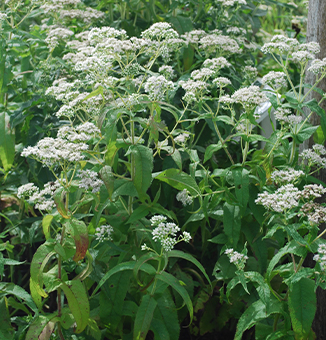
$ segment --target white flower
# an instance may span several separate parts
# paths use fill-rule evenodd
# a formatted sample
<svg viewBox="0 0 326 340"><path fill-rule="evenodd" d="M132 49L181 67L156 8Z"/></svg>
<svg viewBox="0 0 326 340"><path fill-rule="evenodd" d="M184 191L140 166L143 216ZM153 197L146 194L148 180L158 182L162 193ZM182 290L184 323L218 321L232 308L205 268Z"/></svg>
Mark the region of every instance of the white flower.
<svg viewBox="0 0 326 340"><path fill-rule="evenodd" d="M192 204L193 200L193 199L190 195L189 191L186 189L184 189L177 194L176 198L177 200L182 202L183 206L186 206Z"/></svg>
<svg viewBox="0 0 326 340"><path fill-rule="evenodd" d="M220 77L213 79L212 83L213 82L218 87L222 88L226 86L231 84L231 82L228 78L224 77Z"/></svg>
<svg viewBox="0 0 326 340"><path fill-rule="evenodd" d="M174 89L174 85L172 81L169 81L162 75L158 76L153 76L148 78L144 85L144 87L145 91L150 94L149 95L150 99L156 101L162 100L166 91Z"/></svg>
<svg viewBox="0 0 326 340"><path fill-rule="evenodd" d="M160 40L165 39L171 39L178 38L178 33L173 29L172 28L170 24L165 22L160 22L154 24L146 30L141 33L141 35L143 38Z"/></svg>
<svg viewBox="0 0 326 340"><path fill-rule="evenodd" d="M231 248L227 249L224 252L229 258L230 263L232 263L236 265L236 266L239 270L243 270L245 266L246 260L248 260L248 256L245 255L238 252Z"/></svg>
<svg viewBox="0 0 326 340"><path fill-rule="evenodd" d="M256 204L261 204L267 209L272 210L276 212L280 212L280 213L298 206L300 197L300 193L299 189L292 184L286 184L277 189L275 193L268 193L267 191L258 194L258 198L255 201Z"/></svg>
<svg viewBox="0 0 326 340"><path fill-rule="evenodd" d="M314 260L320 264L322 270L325 271L326 269L326 244L320 244L317 251L318 251L318 254L315 255L313 259Z"/></svg>
<svg viewBox="0 0 326 340"><path fill-rule="evenodd" d="M286 74L283 72L279 72L271 71L262 78L262 83L265 84L269 85L272 87L277 89L278 88L286 87L287 85Z"/></svg>
<svg viewBox="0 0 326 340"><path fill-rule="evenodd" d="M100 187L105 183L102 180L98 179L98 173L95 172L90 170L82 170L79 176L81 179L78 187L87 190L92 189L92 193L96 193L100 191Z"/></svg>
<svg viewBox="0 0 326 340"><path fill-rule="evenodd" d="M259 87L254 85L251 86L242 88L234 92L232 96L231 97L235 102L240 103L246 108L251 109L255 106L256 106L265 102L269 100L267 99L266 95L262 92L261 92Z"/></svg>
<svg viewBox="0 0 326 340"><path fill-rule="evenodd" d="M296 125L302 122L303 121L303 117L299 115L293 115L290 110L285 108L279 107L274 113L275 118L282 123L287 124L288 124L291 126Z"/></svg>
<svg viewBox="0 0 326 340"><path fill-rule="evenodd" d="M311 66L307 70L316 74L323 73L326 71L326 58L321 59L323 60L316 59L311 62Z"/></svg>
<svg viewBox="0 0 326 340"><path fill-rule="evenodd" d="M321 157L322 156L326 154L326 151L323 145L318 144L314 144L312 149L308 149L303 151L300 155L300 156L303 160L307 160L309 166L315 166L322 167L326 168L326 159Z"/></svg>
<svg viewBox="0 0 326 340"><path fill-rule="evenodd" d="M199 43L202 50L203 50L208 54L218 53L222 53L226 52L227 54L234 53L238 53L242 52L237 42L233 39L227 36L222 35L210 34L209 34L200 39Z"/></svg>
<svg viewBox="0 0 326 340"><path fill-rule="evenodd" d="M307 51L297 51L299 52L294 52L292 55L293 61L300 64L308 62L309 60L313 60L315 58L313 54Z"/></svg>
<svg viewBox="0 0 326 340"><path fill-rule="evenodd" d="M296 181L296 180L302 176L306 175L305 174L302 170L295 170L292 168L287 168L287 170L278 170L274 171L271 175L271 179L277 183L288 183Z"/></svg>
<svg viewBox="0 0 326 340"><path fill-rule="evenodd" d="M34 185L36 184L32 183L28 183L24 185L23 185L18 188L17 197L20 199L26 196L32 196L34 193L39 191L39 188Z"/></svg>
<svg viewBox="0 0 326 340"><path fill-rule="evenodd" d="M114 231L113 227L110 225L103 225L101 226L96 228L95 232L96 240L99 240L97 241L101 242L109 240L112 240L112 236L111 235Z"/></svg>
<svg viewBox="0 0 326 340"><path fill-rule="evenodd" d="M174 139L175 142L183 144L183 142L184 144L189 137L191 135L188 133L182 133L180 134L176 137Z"/></svg>

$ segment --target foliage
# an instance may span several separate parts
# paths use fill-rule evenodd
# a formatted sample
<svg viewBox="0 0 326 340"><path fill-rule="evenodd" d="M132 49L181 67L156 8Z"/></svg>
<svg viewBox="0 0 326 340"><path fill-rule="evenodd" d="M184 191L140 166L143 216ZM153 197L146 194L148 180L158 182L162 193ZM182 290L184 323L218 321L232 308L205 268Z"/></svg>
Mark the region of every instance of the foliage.
<svg viewBox="0 0 326 340"><path fill-rule="evenodd" d="M1 7L0 137L2 228L0 250L0 309L5 321L0 325L2 339L145 339L152 335L157 339L181 339L186 325L188 338L216 332L227 338L250 338L254 329L256 339L313 339L312 323L316 310L315 289L325 287L325 245L319 225L325 221L325 206L317 201L326 190L312 175L325 167L325 113L316 100L307 101L310 91L319 91L318 84L326 75L326 62L314 58L319 44L304 44L304 37L291 30L266 41L261 29L270 25L270 13L256 1L235 0L210 2L150 1L51 1L45 2L9 0ZM262 116L267 110L271 121L271 136L260 129ZM300 144L313 136L317 144L299 154ZM305 72L316 73L316 83L311 87L304 83ZM304 259L315 253L316 268L305 268ZM321 117L321 126L310 126L309 117L315 113ZM295 5L283 4L287 8L295 11ZM267 7L277 2L265 0Z"/></svg>

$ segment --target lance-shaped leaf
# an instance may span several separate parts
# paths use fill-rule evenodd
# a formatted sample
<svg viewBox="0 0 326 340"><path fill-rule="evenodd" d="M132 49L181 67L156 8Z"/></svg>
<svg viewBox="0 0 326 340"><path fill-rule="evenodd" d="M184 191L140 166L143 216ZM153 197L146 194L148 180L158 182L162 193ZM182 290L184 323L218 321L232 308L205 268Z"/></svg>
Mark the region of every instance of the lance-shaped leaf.
<svg viewBox="0 0 326 340"><path fill-rule="evenodd" d="M81 333L86 327L88 323L90 307L89 306L89 302L84 286L81 281L77 280L73 280L71 281L67 281L61 284L61 287L65 294L67 299L69 308L75 319L77 326L75 333Z"/></svg>
<svg viewBox="0 0 326 340"><path fill-rule="evenodd" d="M143 200L147 197L146 192L150 185L152 181L153 159L153 154L151 149L141 145L131 145L128 150L127 155L130 153L134 160L134 169L132 170L134 174L133 182L136 189L138 193L140 199Z"/></svg>
<svg viewBox="0 0 326 340"><path fill-rule="evenodd" d="M192 322L193 318L193 307L192 302L189 295L187 291L181 284L179 280L178 280L172 275L168 273L163 271L161 274L157 274L156 277L157 279L166 283L179 293L187 307L190 315L190 323Z"/></svg>
<svg viewBox="0 0 326 340"><path fill-rule="evenodd" d="M290 288L289 297L289 305L290 315L292 323L293 329L296 335L295 338L299 340L307 339L309 334L311 330L312 323L316 312L316 295L314 290L315 284L313 280L306 278L302 278L300 281L293 283Z"/></svg>
<svg viewBox="0 0 326 340"><path fill-rule="evenodd" d="M104 183L109 195L109 198L112 199L112 195L114 190L114 176L112 172L112 168L109 166L105 166L99 171L100 176Z"/></svg>
<svg viewBox="0 0 326 340"><path fill-rule="evenodd" d="M181 170L171 168L173 169L168 169L162 172L155 176L154 177L159 180L167 183L176 189L180 191L184 190L184 189L188 190L191 195L194 196L200 195L200 190L195 180L190 176L184 172L179 171Z"/></svg>
<svg viewBox="0 0 326 340"><path fill-rule="evenodd" d="M65 189L61 187L57 189L54 194L54 201L56 205L58 211L62 217L66 219L70 219L71 217L71 212L67 209L66 204L66 195L67 193Z"/></svg>
<svg viewBox="0 0 326 340"><path fill-rule="evenodd" d="M54 329L56 323L59 319L57 316L57 312L46 316L42 315L39 315L33 322L29 328L27 333L26 336L25 340L48 340L50 339Z"/></svg>
<svg viewBox="0 0 326 340"><path fill-rule="evenodd" d="M46 240L49 240L47 239L51 238L50 231L50 226L53 219L53 215L45 215L42 220L42 224L43 232L45 236Z"/></svg>
<svg viewBox="0 0 326 340"><path fill-rule="evenodd" d="M8 171L11 167L13 163L15 154L15 136L12 130L11 130L9 121L10 119L9 115L5 112L0 112L0 159L2 164L5 171ZM0 77L1 79L1 74Z"/></svg>
<svg viewBox="0 0 326 340"><path fill-rule="evenodd" d="M3 340L11 340L14 338L13 329L11 325L10 314L9 316L8 306L8 302L5 296L0 301L0 313L1 317L0 330L0 339Z"/></svg>
<svg viewBox="0 0 326 340"><path fill-rule="evenodd" d="M21 287L12 283L0 283L0 292L5 292L7 296L8 295L11 294L18 298L19 300L23 300L28 307L32 309L38 316L38 309L35 304L30 294L29 294Z"/></svg>
<svg viewBox="0 0 326 340"><path fill-rule="evenodd" d="M132 337L136 340L142 340L146 339L146 336L150 327L154 312L157 305L157 302L152 295L144 295L142 299L141 303L138 309L134 325L134 337Z"/></svg>
<svg viewBox="0 0 326 340"><path fill-rule="evenodd" d="M53 243L46 242L39 247L36 251L33 257L30 268L31 279L31 287L33 284L33 292L31 288L32 297L37 304L39 302L39 298L35 298L34 292L43 297L47 297L48 295L43 289L43 271L50 258L55 254L54 249L55 244Z"/></svg>
<svg viewBox="0 0 326 340"><path fill-rule="evenodd" d="M135 269L136 261L131 261L127 262L121 263L115 266L106 273L100 281L98 285L94 291L92 295L94 295L99 289L110 277L116 273L126 270L131 270ZM150 275L155 275L156 271L154 267L146 263L143 263L140 269Z"/></svg>
<svg viewBox="0 0 326 340"><path fill-rule="evenodd" d="M235 247L236 247L240 237L241 221L240 210L239 206L235 206L225 202L223 208L223 217L224 231L225 233L228 237L230 243Z"/></svg>
<svg viewBox="0 0 326 340"><path fill-rule="evenodd" d="M76 252L73 258L74 261L77 262L85 257L88 248L89 242L88 236L88 232L86 224L82 221L72 218L65 223L66 231L71 234L71 235L75 242L76 248Z"/></svg>
<svg viewBox="0 0 326 340"><path fill-rule="evenodd" d="M191 255L178 250L173 250L167 253L167 254L169 258L172 257L181 258L193 263L193 264L197 266L204 275L207 280L211 286L211 282L209 278L209 277L206 272L205 269L198 260L197 260Z"/></svg>

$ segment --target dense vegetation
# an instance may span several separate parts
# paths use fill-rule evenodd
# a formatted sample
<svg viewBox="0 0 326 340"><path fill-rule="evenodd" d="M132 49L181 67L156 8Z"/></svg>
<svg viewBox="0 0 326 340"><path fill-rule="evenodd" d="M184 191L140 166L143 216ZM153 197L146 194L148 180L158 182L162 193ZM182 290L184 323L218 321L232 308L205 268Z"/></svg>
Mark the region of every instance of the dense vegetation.
<svg viewBox="0 0 326 340"><path fill-rule="evenodd" d="M326 167L326 116L316 100L309 97L326 74L326 60L315 59L319 49L318 43L305 43L306 4L273 1L235 0L198 1L154 1L6 0L0 6L0 124L1 197L0 289L0 339L96 339L252 339L314 339L312 324L316 310L316 287L325 288L326 245L320 225L326 220L326 208L318 199L326 193L326 185L313 176ZM321 126L312 126L308 120L313 113L321 117ZM302 143L310 138L315 139L313 148L299 151ZM316 84L305 84L306 72L316 73ZM314 255L314 268L306 267L303 260Z"/></svg>

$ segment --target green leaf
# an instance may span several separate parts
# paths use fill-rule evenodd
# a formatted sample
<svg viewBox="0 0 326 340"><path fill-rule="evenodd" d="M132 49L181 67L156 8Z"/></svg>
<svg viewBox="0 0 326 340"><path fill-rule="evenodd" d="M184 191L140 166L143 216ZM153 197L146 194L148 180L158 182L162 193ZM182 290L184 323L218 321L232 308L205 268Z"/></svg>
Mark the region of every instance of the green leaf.
<svg viewBox="0 0 326 340"><path fill-rule="evenodd" d="M208 239L208 242L210 242L218 244L226 244L228 240L227 236L223 233L220 234L216 236L211 239Z"/></svg>
<svg viewBox="0 0 326 340"><path fill-rule="evenodd" d="M46 240L49 240L47 239L51 238L50 231L50 226L53 219L53 215L45 215L42 220L42 224L43 232L45 236Z"/></svg>
<svg viewBox="0 0 326 340"><path fill-rule="evenodd" d="M85 101L91 98L99 95L100 93L104 99L103 92L103 88L102 86L98 86L97 88L84 98L83 99L82 101Z"/></svg>
<svg viewBox="0 0 326 340"><path fill-rule="evenodd" d="M212 157L215 152L221 149L222 149L222 143L220 142L217 143L219 144L212 144L207 147L205 151L204 162L204 163Z"/></svg>
<svg viewBox="0 0 326 340"><path fill-rule="evenodd" d="M3 340L10 340L14 339L14 335L12 325L11 327L11 322L9 313L8 309L8 305L6 297L3 297L0 301L0 313L1 317L0 330L0 339Z"/></svg>
<svg viewBox="0 0 326 340"><path fill-rule="evenodd" d="M316 311L316 295L314 290L315 284L313 280L306 278L301 278L301 280L292 284L290 287L289 298L288 302L293 329L296 335L296 340L302 340L307 339L307 337L310 332L312 324Z"/></svg>
<svg viewBox="0 0 326 340"><path fill-rule="evenodd" d="M185 189L189 191L190 195L195 196L200 195L200 190L195 180L190 176L184 172L181 171L177 169L172 168L164 171L154 176L156 177L154 178L167 183L171 186L180 191L184 190Z"/></svg>
<svg viewBox="0 0 326 340"><path fill-rule="evenodd" d="M153 154L152 149L141 145L131 145L128 150L126 155L130 154L134 159L134 170L133 168L134 176L133 182L138 194L140 199L143 200L147 197L146 192L150 185L152 181L153 159Z"/></svg>
<svg viewBox="0 0 326 340"><path fill-rule="evenodd" d="M315 112L320 118L320 124L323 134L323 136L326 136L326 116L325 112L318 104L317 100L315 98L311 100L304 103L304 106L308 107L311 111Z"/></svg>
<svg viewBox="0 0 326 340"><path fill-rule="evenodd" d="M143 255L137 260L135 265L133 269L133 274L135 279L140 286L143 286L143 284L139 281L138 276L138 274L141 268L147 261L154 260L158 261L160 264L160 260L159 256L152 252L150 252Z"/></svg>
<svg viewBox="0 0 326 340"><path fill-rule="evenodd" d="M261 300L258 300L251 304L242 315L239 320L237 325L236 332L234 339L235 340L241 340L242 338L243 333L248 329L255 325L259 320L265 319L268 315L266 312L266 308L264 304Z"/></svg>
<svg viewBox="0 0 326 340"><path fill-rule="evenodd" d="M63 218L68 219L71 217L71 213L66 207L65 201L67 192L66 191L63 187L61 187L57 189L56 190L53 197L58 211Z"/></svg>
<svg viewBox="0 0 326 340"><path fill-rule="evenodd" d="M238 206L230 205L229 203L225 202L223 206L223 213L224 211L223 218L224 232L228 237L230 244L232 244L234 248L235 248L239 240L240 234L241 224L240 207Z"/></svg>
<svg viewBox="0 0 326 340"><path fill-rule="evenodd" d="M120 263L107 272L100 281L98 285L94 291L92 295L94 295L105 282L113 275L119 272L127 270L133 270L136 264L136 261L130 261L128 262ZM146 263L142 265L141 270L146 272L147 274L151 275L155 275L156 271L155 268L150 265Z"/></svg>
<svg viewBox="0 0 326 340"><path fill-rule="evenodd" d="M190 323L192 322L193 318L193 307L192 302L187 291L174 276L168 273L163 271L162 273L156 275L157 279L166 283L172 287L173 289L177 291L184 301L188 309L190 316Z"/></svg>
<svg viewBox="0 0 326 340"><path fill-rule="evenodd" d="M83 259L85 256L89 245L88 232L86 224L82 221L75 218L72 218L65 223L66 231L71 234L72 238L74 239L76 248L76 252L73 258L74 261L77 262Z"/></svg>
<svg viewBox="0 0 326 340"><path fill-rule="evenodd" d="M257 272L245 272L245 277L249 279L250 281L254 283L256 289L259 296L261 300L265 305L266 307L267 312L268 310L270 299L270 290L268 285L265 281L262 275L261 275Z"/></svg>
<svg viewBox="0 0 326 340"><path fill-rule="evenodd" d="M134 332L133 332L135 340L143 340L145 339L147 334L150 327L154 312L155 309L157 305L157 302L152 295L144 295L142 299L136 315L134 326Z"/></svg>
<svg viewBox="0 0 326 340"><path fill-rule="evenodd" d="M64 292L66 296L68 303L69 308L75 319L77 326L75 333L81 333L86 327L88 323L89 313L90 310L88 297L85 290L84 286L82 282L78 280L67 281L62 283L60 287Z"/></svg>
<svg viewBox="0 0 326 340"><path fill-rule="evenodd" d="M103 322L110 327L110 332L114 333L118 326L123 314L124 302L127 293L130 285L130 280L132 273L129 271L125 271L123 272L119 272L115 275L110 277L102 287L100 298L100 308L99 315L102 321Z"/></svg>
<svg viewBox="0 0 326 340"><path fill-rule="evenodd" d="M179 15L175 16L170 16L169 15L168 20L173 26L180 35L181 35L192 30L193 30L193 24L191 18L184 16Z"/></svg>
<svg viewBox="0 0 326 340"><path fill-rule="evenodd" d="M318 126L305 126L307 127L303 127L297 135L295 135L299 142L300 143L301 143L306 140L310 138L314 133L317 130Z"/></svg>
<svg viewBox="0 0 326 340"><path fill-rule="evenodd" d="M27 333L26 336L25 340L48 340L50 339L56 323L59 319L57 316L57 312L55 313L44 316L45 315L39 315L33 322L29 328Z"/></svg>
<svg viewBox="0 0 326 340"><path fill-rule="evenodd" d="M242 168L236 168L232 170L232 174L234 179L235 190L236 196L241 206L242 214L245 212L249 198L249 171L241 167Z"/></svg>
<svg viewBox="0 0 326 340"><path fill-rule="evenodd" d="M43 297L47 297L48 295L43 289L43 270L50 258L52 256L55 254L54 249L55 244L47 242L41 245L36 251L33 257L30 268L30 272L31 276L30 279L34 289L31 291L33 299L37 302L39 300L38 298L34 299L34 290L39 295Z"/></svg>
<svg viewBox="0 0 326 340"><path fill-rule="evenodd" d="M28 307L38 315L38 309L33 300L30 294L29 294L21 287L12 283L0 283L0 292L4 292L7 294L11 294L15 296L20 300L23 300Z"/></svg>
<svg viewBox="0 0 326 340"><path fill-rule="evenodd" d="M178 250L173 250L167 253L168 257L168 258L172 257L184 259L194 264L204 275L210 285L211 285L211 282L205 270L205 269L198 260L197 260L191 255Z"/></svg>
<svg viewBox="0 0 326 340"><path fill-rule="evenodd" d="M112 199L112 195L114 191L114 180L115 180L114 176L112 172L112 168L109 166L104 166L99 172L100 176L104 183L107 189L109 196L110 199Z"/></svg>
<svg viewBox="0 0 326 340"><path fill-rule="evenodd" d="M160 329L165 329L168 333L169 338L166 339L174 340L178 340L180 332L180 326L177 312L176 307L169 291L167 289L158 300L157 298L157 306L154 313L154 318L159 320L163 323L156 326ZM151 329L154 323L155 323L153 318ZM163 330L160 334L162 335ZM164 339L166 338L161 337Z"/></svg>
<svg viewBox="0 0 326 340"><path fill-rule="evenodd" d="M269 264L266 273L266 277L269 278L274 268L279 261L285 254L292 253L299 256L304 257L306 256L306 251L305 247L300 246L295 242L297 241L292 240L292 241L278 251L278 253L274 255Z"/></svg>
<svg viewBox="0 0 326 340"><path fill-rule="evenodd" d="M10 169L14 161L15 151L15 137L14 133L11 129L9 121L10 119L9 115L5 112L0 112L0 158L3 167L6 172ZM0 93L1 91L1 83L0 85ZM1 73L0 76L1 79Z"/></svg>

